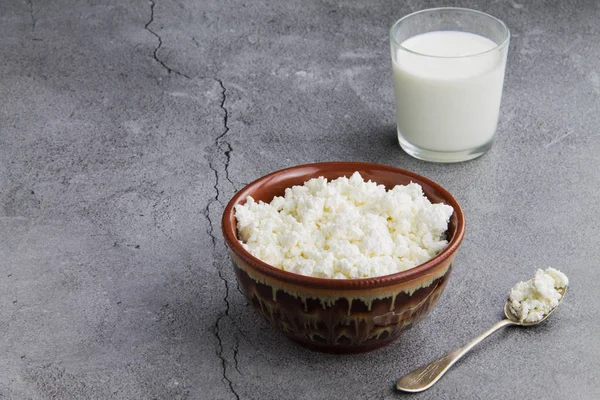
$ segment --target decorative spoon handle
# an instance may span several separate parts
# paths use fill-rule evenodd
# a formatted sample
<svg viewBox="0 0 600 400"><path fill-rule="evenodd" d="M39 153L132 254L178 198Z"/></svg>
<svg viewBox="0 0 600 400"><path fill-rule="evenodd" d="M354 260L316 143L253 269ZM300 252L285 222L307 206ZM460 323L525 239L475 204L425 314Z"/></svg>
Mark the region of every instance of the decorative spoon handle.
<svg viewBox="0 0 600 400"><path fill-rule="evenodd" d="M454 364L476 345L493 333L506 326L516 324L512 321L506 319L498 322L489 329L464 346L453 350L441 357L424 366L419 368L399 379L396 384L397 389L408 392L420 392L426 390L438 381L446 372Z"/></svg>

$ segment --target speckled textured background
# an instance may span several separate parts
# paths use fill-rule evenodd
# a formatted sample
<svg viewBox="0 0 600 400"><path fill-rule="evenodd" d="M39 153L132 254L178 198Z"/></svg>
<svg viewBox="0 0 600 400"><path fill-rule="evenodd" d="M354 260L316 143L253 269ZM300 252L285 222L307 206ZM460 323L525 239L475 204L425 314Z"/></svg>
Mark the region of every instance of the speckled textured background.
<svg viewBox="0 0 600 400"><path fill-rule="evenodd" d="M437 165L412 159L399 149L394 132L394 112L387 30L393 21L411 11L441 5L432 1L166 1L5 0L0 7L0 398L231 399L390 399L406 397L392 389L396 378L476 336L502 317L502 304L509 288L541 266L555 265L571 277L571 288L563 306L548 322L534 329L508 328L487 340L428 392L410 398L485 399L600 399L599 286L600 132L600 8L596 1L449 1L442 3L480 9L505 20L512 33L499 130L493 149L479 160L455 165ZM267 172L296 164L327 160L360 160L394 165L425 175L449 189L463 206L467 221L467 233L447 289L434 311L392 346L370 353L348 357L309 352L284 339L256 316L239 292L219 229L223 206L237 189Z"/></svg>

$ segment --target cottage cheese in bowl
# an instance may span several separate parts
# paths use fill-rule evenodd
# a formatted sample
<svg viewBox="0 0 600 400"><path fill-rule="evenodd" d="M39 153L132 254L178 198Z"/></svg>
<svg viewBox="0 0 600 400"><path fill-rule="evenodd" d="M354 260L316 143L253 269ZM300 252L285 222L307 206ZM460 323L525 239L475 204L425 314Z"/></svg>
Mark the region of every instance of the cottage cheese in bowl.
<svg viewBox="0 0 600 400"><path fill-rule="evenodd" d="M433 204L424 196L421 186L415 183L396 186L390 190L371 181L365 182L359 173L355 172L350 178L342 177L329 181L322 177L310 179L301 186L295 186L286 189L284 196L277 196L269 203L257 202L249 196L244 204L235 206L238 234L242 246L255 257L277 268L302 275L324 278L349 279L374 277L392 274L410 269L431 259L447 246L446 234L449 220L454 211L452 207L443 203Z"/></svg>

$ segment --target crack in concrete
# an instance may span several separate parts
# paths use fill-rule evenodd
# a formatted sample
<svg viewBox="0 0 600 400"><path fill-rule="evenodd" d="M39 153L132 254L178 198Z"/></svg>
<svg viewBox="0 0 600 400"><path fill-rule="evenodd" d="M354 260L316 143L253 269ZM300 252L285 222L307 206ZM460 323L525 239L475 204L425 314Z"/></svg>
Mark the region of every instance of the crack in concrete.
<svg viewBox="0 0 600 400"><path fill-rule="evenodd" d="M29 13L32 20L32 30L35 31L36 27L37 21L35 17L33 4L33 0L29 0Z"/></svg>
<svg viewBox="0 0 600 400"><path fill-rule="evenodd" d="M238 191L236 186L230 178L229 173L229 166L231 158L231 153L233 150L231 144L228 142L224 142L227 147L227 149L224 153L226 157L225 170L225 177L227 181L231 184L234 189L234 191Z"/></svg>
<svg viewBox="0 0 600 400"><path fill-rule="evenodd" d="M231 318L229 315L230 304L229 301L229 284L220 271L219 270L218 274L220 278L223 282L225 286L225 295L224 300L226 304L226 308L224 313L219 316L215 323L214 328L215 335L218 341L217 355L221 361L222 369L222 378L224 382L228 385L230 390L237 400L241 400L239 396L235 390L232 382L227 376L227 369L226 360L223 354L224 349L220 331L220 323L222 319L226 317ZM234 355L234 361L236 356L238 355ZM237 361L234 362L237 364Z"/></svg>
<svg viewBox="0 0 600 400"><path fill-rule="evenodd" d="M185 78L189 79L191 78L187 75L166 65L166 63L158 57L158 53L163 44L161 36L151 29L150 26L154 20L154 13L155 1L149 0L150 6L150 20L145 24L144 28L150 33L158 39L158 43L157 47L153 50L153 57L161 66L167 70L169 74L174 73Z"/></svg>
<svg viewBox="0 0 600 400"><path fill-rule="evenodd" d="M229 174L229 166L231 159L231 153L233 149L230 143L224 140L224 138L230 130L228 124L229 113L225 105L227 98L227 92L223 82L221 79L215 79L221 87L222 98L221 101L220 106L224 113L224 117L223 121L224 127L224 131L216 138L215 143L222 151L221 143L227 146L224 152L226 158L225 167L225 177L227 181L231 184L233 188L237 191L236 185L231 181Z"/></svg>
<svg viewBox="0 0 600 400"><path fill-rule="evenodd" d="M223 281L225 288L225 292L224 301L226 305L225 311L218 317L213 327L214 333L218 343L217 354L221 362L222 370L222 381L227 384L230 390L237 400L241 399L234 388L233 383L227 375L227 361L224 355L224 349L220 326L221 322L224 318L229 318L240 333L245 339L245 335L229 314L230 307L229 296L229 283L220 270L218 272L219 278ZM200 78L207 79L211 79L219 83L222 96L220 106L224 113L223 122L224 131L217 136L214 142L214 147L220 150L224 150L222 146L226 146L224 153L226 158L224 168L226 179L236 191L236 186L229 177L229 166L233 149L230 143L224 140L225 135L230 131L228 124L229 113L225 105L227 98L227 91L222 80L217 78L209 78L200 76ZM208 227L207 232L211 239L213 253L217 253L217 239L215 235L215 228L210 213L210 207L216 202L222 205L219 173L212 160L209 160L209 168L213 172L215 179L213 187L215 195L207 204L202 213L208 223ZM154 12L155 2L150 0L150 19L145 25L145 29L158 39L158 44L153 53L153 58L164 68L170 73L174 73L190 80L190 77L180 72L169 67L158 56L158 52L162 46L162 38L149 27L154 20ZM236 338L236 343L233 356L235 370L242 375L239 370L237 357L239 349L239 339ZM238 291L241 293L238 284Z"/></svg>
<svg viewBox="0 0 600 400"><path fill-rule="evenodd" d="M229 314L230 306L230 302L229 283L220 270L218 270L218 275L224 284L225 290L225 295L223 299L225 303L225 310L216 320L213 328L214 334L218 343L216 354L220 360L222 369L222 380L228 387L237 400L241 399L235 389L232 380L228 377L227 362L224 352L223 339L221 336L221 321L225 318L229 318L239 331L243 334L240 329L235 323ZM210 206L216 202L220 202L219 177L219 173L210 160L209 167L213 171L215 178L215 182L213 186L215 192L215 196L206 206L203 213L208 222L209 226L207 232L211 238L213 253L217 253L217 239L215 235L214 226L210 213ZM236 338L236 347L234 351L234 368L239 372L237 357L237 353L239 348L239 340Z"/></svg>
<svg viewBox="0 0 600 400"><path fill-rule="evenodd" d="M228 121L228 112L224 105L225 105L226 99L227 99L226 94L226 89L221 79L215 79L219 84L221 88L222 99L221 100L220 106L221 108L224 112L224 126L225 130L217 137L216 142L217 142L221 139L229 132Z"/></svg>
<svg viewBox="0 0 600 400"><path fill-rule="evenodd" d="M212 220L210 216L210 206L216 201L218 201L219 195L218 183L219 181L218 174L217 170L213 167L212 162L209 162L209 168L214 172L215 180L215 184L212 186L215 190L216 194L214 199L208 202L206 206L203 211L203 216L207 219L209 226L207 232L211 238L212 245L213 249L213 252L216 251L216 238L214 232L214 226Z"/></svg>
<svg viewBox="0 0 600 400"><path fill-rule="evenodd" d="M213 188L215 191L215 196L214 200L209 203L211 204L216 201L217 202L221 202L220 199L219 179L219 175L217 170L213 165L212 161L209 161L209 167L214 173L215 178L215 182L213 186Z"/></svg>
<svg viewBox="0 0 600 400"><path fill-rule="evenodd" d="M241 371L239 370L238 363L239 342L239 340L236 340L236 344L234 348L233 353L234 367L238 374L242 375Z"/></svg>
<svg viewBox="0 0 600 400"><path fill-rule="evenodd" d="M228 376L227 365L227 361L224 355L224 351L223 340L221 336L221 321L225 318L230 319L233 324L245 339L245 335L229 314L230 304L229 282L223 275L223 274L219 269L218 276L224 284L225 290L225 295L223 299L226 306L224 311L216 320L213 328L214 334L218 343L218 347L216 353L221 362L222 372L222 379L224 383L226 383L230 390L237 400L241 400L234 388L232 380ZM216 201L216 197L215 200L211 201L205 209L204 215L207 219L209 223L209 228L208 232L211 237L213 247L213 251L216 251L216 237L215 237L213 224L209 212L209 207ZM241 374L239 370L237 357L239 349L239 339L236 339L236 345L234 349L233 360L236 371ZM216 176L217 174L211 163L211 168L215 173Z"/></svg>

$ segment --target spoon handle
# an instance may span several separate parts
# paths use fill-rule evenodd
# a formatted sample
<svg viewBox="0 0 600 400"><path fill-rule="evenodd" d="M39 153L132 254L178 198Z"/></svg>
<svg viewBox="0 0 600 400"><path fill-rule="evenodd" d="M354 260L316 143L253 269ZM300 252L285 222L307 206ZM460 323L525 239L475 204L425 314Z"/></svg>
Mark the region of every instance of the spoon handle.
<svg viewBox="0 0 600 400"><path fill-rule="evenodd" d="M443 356L420 368L419 368L399 379L396 384L397 389L407 392L420 392L426 390L438 381L446 372L451 366L476 345L493 333L506 326L514 324L511 320L506 319L498 322L489 329L474 339L464 346L453 350Z"/></svg>

